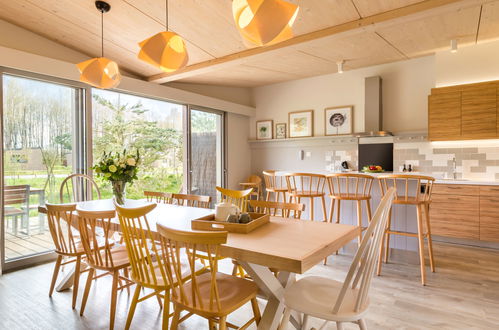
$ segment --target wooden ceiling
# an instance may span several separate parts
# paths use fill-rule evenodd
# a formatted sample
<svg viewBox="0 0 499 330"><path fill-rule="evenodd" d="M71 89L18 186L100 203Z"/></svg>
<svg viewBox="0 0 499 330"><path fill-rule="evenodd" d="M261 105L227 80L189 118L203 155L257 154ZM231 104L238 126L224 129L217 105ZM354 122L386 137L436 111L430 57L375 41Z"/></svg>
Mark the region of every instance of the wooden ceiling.
<svg viewBox="0 0 499 330"><path fill-rule="evenodd" d="M300 5L300 12L293 28L295 38L275 47L268 47L247 49L234 25L231 9L231 0L169 0L170 20L170 29L186 38L190 58L188 67L181 72L166 76L159 70L137 59L138 42L164 29L165 15L165 0L108 0L112 7L104 20L105 55L114 60L124 69L142 78L161 83L172 81L251 87L336 72L336 61L345 60L344 69L347 70L427 55L449 47L450 39L457 39L460 46L499 38L499 1L469 0L287 0ZM93 0L63 1L57 0L0 0L0 18L48 38L91 57L100 56L100 15L95 8Z"/></svg>

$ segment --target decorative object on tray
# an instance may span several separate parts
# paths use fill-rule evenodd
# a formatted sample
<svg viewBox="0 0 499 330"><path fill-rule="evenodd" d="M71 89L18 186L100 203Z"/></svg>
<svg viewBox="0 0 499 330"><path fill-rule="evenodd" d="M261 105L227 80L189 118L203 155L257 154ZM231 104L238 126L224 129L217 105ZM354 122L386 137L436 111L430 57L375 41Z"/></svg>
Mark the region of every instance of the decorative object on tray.
<svg viewBox="0 0 499 330"><path fill-rule="evenodd" d="M286 127L286 123L278 123L275 125L276 131L276 139L285 139L286 137L287 130Z"/></svg>
<svg viewBox="0 0 499 330"><path fill-rule="evenodd" d="M125 149L122 153L108 153L104 152L98 163L94 166L92 168L98 175L106 180L110 181L112 185L114 198L117 204L122 205L124 204L126 195L126 183L131 183L137 179L138 166L140 161L140 157L138 149L135 153L128 153Z"/></svg>
<svg viewBox="0 0 499 330"><path fill-rule="evenodd" d="M373 173L379 173L384 172L384 171L382 167L378 165L368 165L370 166L365 166L362 168L362 172Z"/></svg>
<svg viewBox="0 0 499 330"><path fill-rule="evenodd" d="M325 135L329 136L334 135L343 135L352 134L353 130L353 106L343 106L339 107L330 107L325 109Z"/></svg>
<svg viewBox="0 0 499 330"><path fill-rule="evenodd" d="M191 229L196 230L229 231L227 232L245 234L250 232L270 222L270 215L266 214L256 213L248 212L250 213L243 213L237 217L239 222L221 221L216 221L214 214L197 219L191 220ZM247 221L250 222L243 223Z"/></svg>
<svg viewBox="0 0 499 330"><path fill-rule="evenodd" d="M216 205L215 206L215 220L218 221L228 221L231 215L232 216L237 216L240 212L239 208L231 203L226 201L222 201L222 202Z"/></svg>
<svg viewBox="0 0 499 330"><path fill-rule="evenodd" d="M313 121L314 121L313 114L314 110L308 110L304 111L290 112L288 116L289 124L288 122L289 128L289 138L304 137L312 137L314 133L313 130L314 126Z"/></svg>
<svg viewBox="0 0 499 330"><path fill-rule="evenodd" d="M262 120L256 122L256 128L257 132L256 134L257 140L263 140L272 139L273 137L273 121L271 120Z"/></svg>

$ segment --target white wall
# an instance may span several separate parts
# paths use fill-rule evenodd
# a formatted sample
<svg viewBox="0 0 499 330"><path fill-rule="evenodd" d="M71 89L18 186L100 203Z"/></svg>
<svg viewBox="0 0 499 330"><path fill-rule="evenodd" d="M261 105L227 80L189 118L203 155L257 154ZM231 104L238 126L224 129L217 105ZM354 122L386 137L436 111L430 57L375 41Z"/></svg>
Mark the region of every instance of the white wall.
<svg viewBox="0 0 499 330"><path fill-rule="evenodd" d="M324 108L336 106L349 105L354 105L354 131L359 132L364 131L364 78L379 75L383 80L383 108L384 118L383 123L384 129L394 132L415 131L427 130L427 96L435 83L434 76L434 56L429 56L416 59L348 71L341 74L336 73L260 87L254 90L255 104L257 109L256 116L250 123L251 138L256 137L255 120L273 119L274 123L281 122L288 123L288 113L292 111L314 109L315 136L324 136Z"/></svg>
<svg viewBox="0 0 499 330"><path fill-rule="evenodd" d="M249 136L249 121L248 117L232 113L228 113L227 124L227 165L228 170L227 183L227 187L231 189L240 189L239 183L244 182L251 173L251 150L248 142Z"/></svg>

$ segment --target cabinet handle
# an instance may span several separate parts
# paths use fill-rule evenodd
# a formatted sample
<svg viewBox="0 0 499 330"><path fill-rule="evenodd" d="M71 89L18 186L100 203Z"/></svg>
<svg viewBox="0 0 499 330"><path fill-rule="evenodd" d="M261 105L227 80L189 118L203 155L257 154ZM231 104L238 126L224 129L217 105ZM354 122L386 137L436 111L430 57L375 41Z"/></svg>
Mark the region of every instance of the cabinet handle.
<svg viewBox="0 0 499 330"><path fill-rule="evenodd" d="M456 197L449 197L446 199L453 200L460 200L460 198Z"/></svg>

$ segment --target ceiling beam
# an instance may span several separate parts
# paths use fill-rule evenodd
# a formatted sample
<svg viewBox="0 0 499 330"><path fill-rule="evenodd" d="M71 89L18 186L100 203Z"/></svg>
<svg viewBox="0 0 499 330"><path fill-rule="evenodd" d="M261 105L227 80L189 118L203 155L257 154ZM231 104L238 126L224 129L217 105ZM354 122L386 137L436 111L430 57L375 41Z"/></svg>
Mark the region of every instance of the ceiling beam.
<svg viewBox="0 0 499 330"><path fill-rule="evenodd" d="M421 2L374 15L309 33L297 36L277 44L249 49L236 53L194 64L186 67L173 73L162 73L153 75L147 78L147 81L159 83L164 83L204 74L236 65L243 64L249 60L262 55L268 55L282 49L299 45L316 40L324 38L343 37L371 29L380 28L402 23L411 20L416 20L446 12L495 1L496 0L426 0Z"/></svg>

